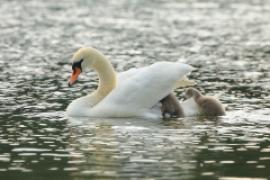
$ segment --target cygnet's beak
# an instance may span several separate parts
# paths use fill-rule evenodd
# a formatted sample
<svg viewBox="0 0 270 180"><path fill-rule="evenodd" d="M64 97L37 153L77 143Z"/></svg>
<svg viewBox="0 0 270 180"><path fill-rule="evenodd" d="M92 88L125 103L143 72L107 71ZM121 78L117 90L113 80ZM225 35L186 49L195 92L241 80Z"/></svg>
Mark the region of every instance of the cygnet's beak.
<svg viewBox="0 0 270 180"><path fill-rule="evenodd" d="M75 83L77 81L78 77L82 71L81 70L79 67L75 67L73 70L72 74L69 79L68 84L69 87Z"/></svg>

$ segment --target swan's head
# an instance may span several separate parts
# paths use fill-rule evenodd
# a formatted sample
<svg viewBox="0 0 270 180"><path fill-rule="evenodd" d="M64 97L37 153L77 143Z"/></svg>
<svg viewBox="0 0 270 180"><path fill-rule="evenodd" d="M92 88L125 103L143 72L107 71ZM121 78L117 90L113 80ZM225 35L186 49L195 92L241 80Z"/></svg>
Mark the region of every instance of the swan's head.
<svg viewBox="0 0 270 180"><path fill-rule="evenodd" d="M189 98L193 97L195 99L199 98L201 95L201 93L196 89L192 88L188 88L185 93L187 98Z"/></svg>
<svg viewBox="0 0 270 180"><path fill-rule="evenodd" d="M84 71L95 66L97 60L101 55L96 49L88 47L83 47L85 48L81 48L74 53L72 60L72 74L69 80L68 85L70 86L74 84L77 80L80 74Z"/></svg>

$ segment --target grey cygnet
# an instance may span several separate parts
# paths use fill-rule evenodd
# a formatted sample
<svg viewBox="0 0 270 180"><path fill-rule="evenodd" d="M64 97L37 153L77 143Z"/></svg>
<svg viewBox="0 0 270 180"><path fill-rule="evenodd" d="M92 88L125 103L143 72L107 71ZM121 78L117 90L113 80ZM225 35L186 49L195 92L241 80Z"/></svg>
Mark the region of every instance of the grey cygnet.
<svg viewBox="0 0 270 180"><path fill-rule="evenodd" d="M163 118L170 118L175 117L175 118L179 117L183 117L184 115L183 111L179 102L177 98L174 93L170 93L170 94L166 96L166 97L161 100L160 99L161 105L161 110Z"/></svg>
<svg viewBox="0 0 270 180"><path fill-rule="evenodd" d="M204 96L196 89L192 88L188 88L186 92L186 96L189 98L194 98L194 100L198 105L201 111L202 116L203 115L210 116L220 116L225 115L225 110L223 106L219 100L211 96Z"/></svg>

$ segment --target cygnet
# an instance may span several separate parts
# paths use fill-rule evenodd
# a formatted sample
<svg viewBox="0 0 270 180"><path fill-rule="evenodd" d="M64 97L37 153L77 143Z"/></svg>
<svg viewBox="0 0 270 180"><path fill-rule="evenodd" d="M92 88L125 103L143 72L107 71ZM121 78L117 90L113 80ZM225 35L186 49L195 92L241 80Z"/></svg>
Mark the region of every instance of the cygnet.
<svg viewBox="0 0 270 180"><path fill-rule="evenodd" d="M183 117L184 115L183 111L179 102L177 98L174 93L170 93L170 94L161 100L160 99L161 105L161 110L163 118L170 118L175 117L175 118L179 117Z"/></svg>
<svg viewBox="0 0 270 180"><path fill-rule="evenodd" d="M194 98L194 100L197 104L199 107L201 112L200 113L201 115L212 116L220 116L225 115L225 109L219 100L214 97L210 96L205 96L200 93L197 89L192 88L188 88L186 92L186 96L189 98Z"/></svg>

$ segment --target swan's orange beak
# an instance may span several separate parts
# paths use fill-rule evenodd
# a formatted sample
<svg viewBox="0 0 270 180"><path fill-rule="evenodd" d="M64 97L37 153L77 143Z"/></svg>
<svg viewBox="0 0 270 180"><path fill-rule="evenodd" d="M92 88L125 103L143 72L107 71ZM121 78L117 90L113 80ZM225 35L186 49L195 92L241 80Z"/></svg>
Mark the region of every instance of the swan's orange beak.
<svg viewBox="0 0 270 180"><path fill-rule="evenodd" d="M69 78L68 85L70 86L74 84L77 80L79 75L80 75L81 71L81 69L77 67L76 66L73 70L71 77Z"/></svg>

